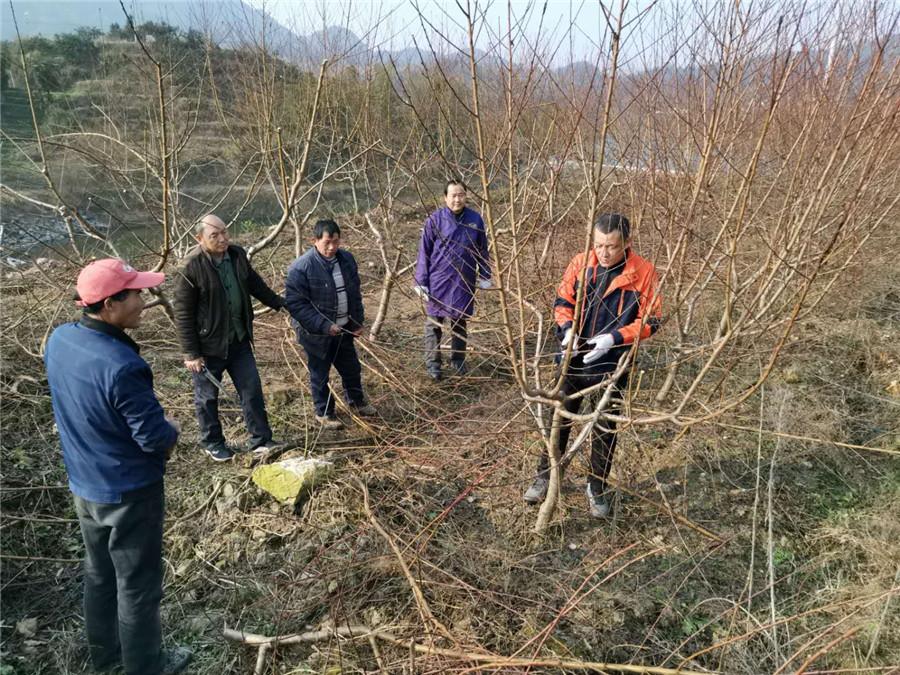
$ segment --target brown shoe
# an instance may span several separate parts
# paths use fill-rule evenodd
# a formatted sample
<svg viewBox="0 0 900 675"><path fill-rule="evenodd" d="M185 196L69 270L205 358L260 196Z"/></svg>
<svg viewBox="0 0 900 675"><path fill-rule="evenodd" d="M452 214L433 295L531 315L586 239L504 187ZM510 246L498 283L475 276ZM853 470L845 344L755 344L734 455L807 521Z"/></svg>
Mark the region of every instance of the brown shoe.
<svg viewBox="0 0 900 675"><path fill-rule="evenodd" d="M326 415L322 416L316 415L315 418L318 423L325 429L333 430L344 429L344 423L334 415Z"/></svg>
<svg viewBox="0 0 900 675"><path fill-rule="evenodd" d="M352 406L351 409L355 414L361 417L375 417L378 413L376 408L370 404L365 403L357 406Z"/></svg>

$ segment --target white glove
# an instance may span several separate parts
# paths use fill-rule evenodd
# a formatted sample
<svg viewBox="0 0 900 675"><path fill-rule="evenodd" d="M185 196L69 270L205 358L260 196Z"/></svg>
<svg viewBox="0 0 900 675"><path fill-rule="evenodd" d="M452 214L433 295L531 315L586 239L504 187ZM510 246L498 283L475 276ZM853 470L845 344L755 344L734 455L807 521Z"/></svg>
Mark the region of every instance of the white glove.
<svg viewBox="0 0 900 675"><path fill-rule="evenodd" d="M430 292L428 287L420 286L416 285L418 286L414 286L413 290L416 294L426 302L429 301L429 294Z"/></svg>
<svg viewBox="0 0 900 675"><path fill-rule="evenodd" d="M494 286L491 279L480 279L478 282L479 289L484 290L490 289Z"/></svg>
<svg viewBox="0 0 900 675"><path fill-rule="evenodd" d="M561 341L561 345L562 349L566 349L572 340L574 333L573 327L569 327L565 332L563 339Z"/></svg>
<svg viewBox="0 0 900 675"><path fill-rule="evenodd" d="M607 333L595 336L586 341L590 345L594 348L584 356L583 363L587 365L599 359L609 351L615 344L614 337Z"/></svg>

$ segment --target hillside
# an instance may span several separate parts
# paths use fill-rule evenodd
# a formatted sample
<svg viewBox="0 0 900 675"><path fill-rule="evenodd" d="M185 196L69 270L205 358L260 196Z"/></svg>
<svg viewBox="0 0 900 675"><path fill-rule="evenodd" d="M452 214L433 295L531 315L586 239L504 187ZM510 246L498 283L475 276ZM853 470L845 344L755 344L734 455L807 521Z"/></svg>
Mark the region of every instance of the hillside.
<svg viewBox="0 0 900 675"><path fill-rule="evenodd" d="M248 35L259 33L264 28L271 41L271 47L276 53L290 48L298 37L266 14L239 0L219 0L203 3L191 3L174 0L131 0L125 4L137 24L148 22L164 23L184 32L195 30L210 36L213 41L224 46L236 46L244 43ZM78 28L95 28L104 32L113 24L126 25L126 20L119 3L114 0L18 0L12 3L22 37L41 36L48 37L72 32ZM0 9L0 41L14 40L16 36L9 2Z"/></svg>

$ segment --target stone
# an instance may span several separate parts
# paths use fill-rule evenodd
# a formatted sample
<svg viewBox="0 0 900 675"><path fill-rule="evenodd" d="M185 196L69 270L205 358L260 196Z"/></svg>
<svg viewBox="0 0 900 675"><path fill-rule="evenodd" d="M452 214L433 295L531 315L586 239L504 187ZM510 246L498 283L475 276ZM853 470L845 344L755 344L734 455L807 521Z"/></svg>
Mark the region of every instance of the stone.
<svg viewBox="0 0 900 675"><path fill-rule="evenodd" d="M201 634L211 627L213 621L208 615L199 615L190 619L188 623L188 629L190 633L197 634Z"/></svg>
<svg viewBox="0 0 900 675"><path fill-rule="evenodd" d="M16 623L16 631L20 634L28 638L34 637L37 631L38 621L37 623L37 618L32 617L30 618L26 618L21 620Z"/></svg>
<svg viewBox="0 0 900 675"><path fill-rule="evenodd" d="M282 504L294 504L298 498L308 493L330 477L334 469L334 463L316 458L305 459L299 458L290 458L275 463L259 466L253 471L252 480L257 486L271 495Z"/></svg>

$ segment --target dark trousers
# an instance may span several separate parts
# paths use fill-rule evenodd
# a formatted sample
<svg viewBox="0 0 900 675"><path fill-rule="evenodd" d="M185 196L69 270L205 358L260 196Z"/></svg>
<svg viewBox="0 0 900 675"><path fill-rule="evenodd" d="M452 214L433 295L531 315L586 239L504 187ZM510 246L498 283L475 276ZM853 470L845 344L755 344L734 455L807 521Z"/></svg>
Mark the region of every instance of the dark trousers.
<svg viewBox="0 0 900 675"><path fill-rule="evenodd" d="M599 420L592 430L590 461L590 474L588 479L595 493L605 491L607 478L610 472L617 442L616 422L607 420ZM584 375L570 372L563 381L561 392L566 397L595 385L604 379L606 375ZM572 421L562 417L559 435L560 457L565 453L572 427ZM574 414L580 411L584 397L573 399L567 399L564 404L564 409ZM549 458L545 448L539 459L537 471L539 475L546 475L549 468ZM620 407L613 398L605 411L614 414L619 412ZM615 387L620 390L627 385L627 373L617 381ZM547 425L552 419L552 409ZM597 393L603 393L602 387Z"/></svg>
<svg viewBox="0 0 900 675"><path fill-rule="evenodd" d="M162 545L164 507L163 483L126 494L120 504L100 504L73 496L86 550L84 568L84 612L88 644L92 663L97 670L103 670L121 661L127 675L158 675L162 666L160 612L163 578Z"/></svg>
<svg viewBox="0 0 900 675"><path fill-rule="evenodd" d="M439 369L441 365L441 357L440 346L442 338L444 317L427 316L424 331L425 363L427 369ZM451 363L460 364L464 363L467 340L467 321L464 317L457 319L448 319L451 332Z"/></svg>
<svg viewBox="0 0 900 675"><path fill-rule="evenodd" d="M246 427L251 436L250 447L255 448L269 443L272 439L272 433L267 416L260 377L250 341L246 340L230 344L226 359L215 357L205 357L206 369L221 382L224 372L228 372L238 394ZM201 442L207 446L224 443L225 439L219 417L219 389L201 373L193 373L194 399L200 433Z"/></svg>
<svg viewBox="0 0 900 675"><path fill-rule="evenodd" d="M329 376L332 365L336 368L341 378L347 403L352 406L363 406L365 401L361 380L361 367L352 336L343 333L328 338L324 351L312 351L305 348L310 378L311 392L315 407L315 414L319 416L334 415L335 403L329 385Z"/></svg>

